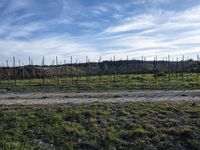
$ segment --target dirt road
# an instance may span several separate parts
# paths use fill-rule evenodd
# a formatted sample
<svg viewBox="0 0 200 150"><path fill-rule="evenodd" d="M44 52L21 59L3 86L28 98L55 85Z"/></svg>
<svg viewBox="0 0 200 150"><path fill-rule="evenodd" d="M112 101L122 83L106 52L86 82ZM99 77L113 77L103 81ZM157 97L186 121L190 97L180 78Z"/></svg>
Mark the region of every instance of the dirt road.
<svg viewBox="0 0 200 150"><path fill-rule="evenodd" d="M23 105L47 105L54 104L75 103L79 103L100 102L136 102L140 101L144 102L157 101L200 101L200 90L179 90L175 91L159 90L135 90L133 91L120 91L98 92L94 92L72 93L24 93L26 94L18 93L0 93L0 105L18 105L16 104Z"/></svg>

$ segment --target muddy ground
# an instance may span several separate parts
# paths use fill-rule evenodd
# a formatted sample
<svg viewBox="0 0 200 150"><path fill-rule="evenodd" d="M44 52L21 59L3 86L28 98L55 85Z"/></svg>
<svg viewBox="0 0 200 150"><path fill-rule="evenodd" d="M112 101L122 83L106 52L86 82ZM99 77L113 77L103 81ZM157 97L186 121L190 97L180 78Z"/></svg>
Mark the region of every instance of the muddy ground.
<svg viewBox="0 0 200 150"><path fill-rule="evenodd" d="M55 104L76 103L74 104L80 103L101 102L136 102L140 101L141 102L162 101L200 101L200 90L179 90L175 91L163 90L135 90L131 91L119 91L97 92L93 92L71 93L27 93L23 94L23 93L1 92L0 95L0 105L48 105Z"/></svg>

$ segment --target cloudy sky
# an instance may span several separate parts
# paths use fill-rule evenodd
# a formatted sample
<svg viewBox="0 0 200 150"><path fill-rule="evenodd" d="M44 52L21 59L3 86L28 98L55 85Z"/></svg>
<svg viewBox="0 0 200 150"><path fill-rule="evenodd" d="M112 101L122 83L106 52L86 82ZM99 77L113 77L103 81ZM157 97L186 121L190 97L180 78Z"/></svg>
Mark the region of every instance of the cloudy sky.
<svg viewBox="0 0 200 150"><path fill-rule="evenodd" d="M75 59L84 60L87 55L91 61L97 60L101 55L103 59L109 59L115 55L116 59L126 58L127 54L131 58L139 58L143 55L148 58L158 55L161 59L169 54L174 57L185 55L188 57L195 57L200 51L200 0L0 0L0 63L5 62L7 59L11 61L13 56L26 62L29 56L37 63L41 62L42 56L45 56L46 63L58 56L60 61L65 59L69 63L71 55Z"/></svg>

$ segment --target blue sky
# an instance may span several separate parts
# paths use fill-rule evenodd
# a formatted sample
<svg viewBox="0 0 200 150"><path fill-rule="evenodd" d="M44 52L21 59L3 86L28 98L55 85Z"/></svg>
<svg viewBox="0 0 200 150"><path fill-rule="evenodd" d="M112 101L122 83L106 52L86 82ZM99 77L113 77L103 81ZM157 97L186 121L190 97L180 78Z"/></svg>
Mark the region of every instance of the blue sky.
<svg viewBox="0 0 200 150"><path fill-rule="evenodd" d="M26 63L30 55L36 64L41 62L43 56L45 55L46 63L50 63L57 55L60 61L70 61L70 56L81 61L85 60L85 56L89 56L91 61L96 61L101 55L103 59L110 59L115 55L116 59L125 59L127 55L131 58L141 58L142 55L150 59L157 55L161 59L169 54L173 57L180 57L184 54L187 57L191 57L195 58L200 51L200 0L0 0L0 62L3 63L7 60L12 60L13 55L18 59L22 59Z"/></svg>

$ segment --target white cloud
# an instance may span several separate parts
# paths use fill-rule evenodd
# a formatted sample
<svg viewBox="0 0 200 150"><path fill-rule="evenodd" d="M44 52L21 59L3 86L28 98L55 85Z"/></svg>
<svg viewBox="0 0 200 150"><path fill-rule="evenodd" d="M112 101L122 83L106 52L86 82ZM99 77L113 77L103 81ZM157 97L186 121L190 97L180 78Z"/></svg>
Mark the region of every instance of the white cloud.
<svg viewBox="0 0 200 150"><path fill-rule="evenodd" d="M108 33L113 33L124 32L138 30L150 28L154 26L153 20L151 19L154 19L150 16L144 15L140 16L139 16L130 21L127 22L116 26L112 26L106 29L105 32Z"/></svg>
<svg viewBox="0 0 200 150"><path fill-rule="evenodd" d="M162 57L166 56L170 54L174 56L186 54L190 56L196 57L196 54L200 52L199 48L200 46L200 39L199 35L200 31L200 6L196 6L183 11L177 12L171 11L155 10L147 15L129 16L120 20L118 25L111 26L106 29L103 33L99 34L98 40L109 40L108 44L104 44L104 49L108 49L108 53L119 54L123 55L123 53L127 55L129 54L136 55L159 55ZM120 23L124 21L126 23ZM120 49L115 49L118 47Z"/></svg>
<svg viewBox="0 0 200 150"><path fill-rule="evenodd" d="M51 62L57 56L58 56L60 60L64 60L66 58L70 56L74 56L74 58L79 58L79 61L84 61L86 55L91 54L89 56L93 61L98 59L100 55L96 50L87 44L82 43L80 40L73 40L68 37L64 36L61 36L51 35L49 36L41 37L40 39L30 40L31 41L11 40L0 40L0 49L5 51L1 51L1 61L6 62L5 58L10 58L11 61L12 57L12 56L16 56L16 58L21 59L27 58L30 56L34 59L37 64L40 64L43 55L44 56L45 56L47 63Z"/></svg>
<svg viewBox="0 0 200 150"><path fill-rule="evenodd" d="M5 58L10 58L12 54L20 58L28 58L28 56L32 56L39 64L43 55L47 57L46 61L51 62L57 55L61 61L62 60L70 56L74 56L74 60L77 58L84 61L86 55L90 57L90 60L97 60L101 54L102 59L109 59L115 55L116 55L116 59L125 58L128 54L130 57L135 57L139 58L143 55L149 58L158 54L161 58L170 54L174 56L186 54L190 56L196 56L196 53L199 53L200 45L200 6L196 6L183 11L166 11L159 9L149 10L149 12L137 13L137 16L135 13L127 11L126 8L130 7L129 3L119 5L119 4L112 5L108 3L103 3L97 7L93 7L90 11L82 9L78 4L76 7L77 8L74 12L70 12L72 5L70 1L64 0L60 18L50 20L50 21L41 20L36 22L31 22L24 24L14 24L17 22L21 22L35 14L27 14L23 16L16 17L13 15L2 21L0 25L0 35L4 35L6 37L0 39L0 48L1 54L0 58L5 62ZM83 34L77 35L63 34L68 31L66 30L61 33L52 32L48 33L45 33L45 28L50 29L52 25L61 24L63 28L67 29L69 25L82 32L85 29L89 30ZM96 15L110 12L110 16L114 18L114 20L110 20L106 18L95 18L97 20L82 20L83 18L77 21L75 16L81 14L82 18L86 14L89 18L94 16L89 12L96 11ZM27 7L28 4L22 4L18 5L14 4L7 12L11 12L20 8ZM137 0L130 5L138 5L151 2L149 0ZM168 3L170 0L153 0L152 3ZM37 35L33 38L28 38L33 35L38 31L41 31L41 35ZM16 40L20 37L23 37L27 40ZM102 29L102 32L98 32ZM101 20L104 19L105 22Z"/></svg>
<svg viewBox="0 0 200 150"><path fill-rule="evenodd" d="M97 7L93 8L93 13L98 14L100 14L108 12L110 10L105 6L95 6Z"/></svg>

